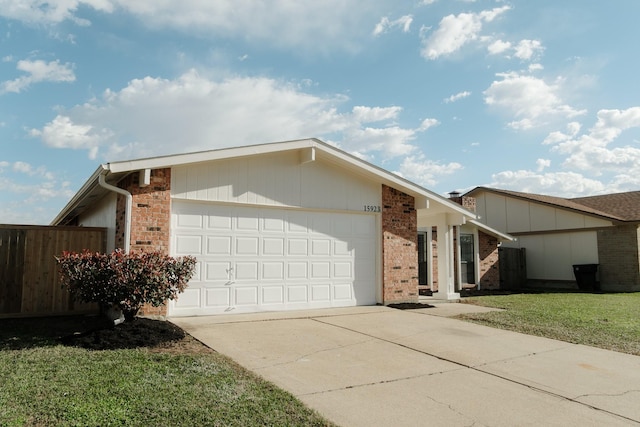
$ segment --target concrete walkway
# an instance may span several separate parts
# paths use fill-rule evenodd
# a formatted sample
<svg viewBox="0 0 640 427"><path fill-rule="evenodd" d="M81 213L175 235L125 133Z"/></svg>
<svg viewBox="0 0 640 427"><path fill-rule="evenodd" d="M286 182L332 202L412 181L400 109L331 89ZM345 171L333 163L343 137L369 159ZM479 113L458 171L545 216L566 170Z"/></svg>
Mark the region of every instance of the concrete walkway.
<svg viewBox="0 0 640 427"><path fill-rule="evenodd" d="M467 310L483 310L464 304L437 304L435 308L401 310L378 306L277 313L181 318L169 319L207 345L293 394L327 418L342 426L608 426L640 425L640 357L485 327L448 317Z"/></svg>

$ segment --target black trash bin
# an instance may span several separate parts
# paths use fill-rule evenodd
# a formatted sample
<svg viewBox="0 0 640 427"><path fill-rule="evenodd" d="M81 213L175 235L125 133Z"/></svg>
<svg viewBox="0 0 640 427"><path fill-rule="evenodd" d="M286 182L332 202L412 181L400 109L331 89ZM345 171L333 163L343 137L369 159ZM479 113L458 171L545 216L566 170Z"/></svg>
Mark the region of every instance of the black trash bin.
<svg viewBox="0 0 640 427"><path fill-rule="evenodd" d="M596 281L596 275L598 267L598 264L581 264L577 265L573 265L574 274L578 285L579 289L589 291L599 290L599 287Z"/></svg>

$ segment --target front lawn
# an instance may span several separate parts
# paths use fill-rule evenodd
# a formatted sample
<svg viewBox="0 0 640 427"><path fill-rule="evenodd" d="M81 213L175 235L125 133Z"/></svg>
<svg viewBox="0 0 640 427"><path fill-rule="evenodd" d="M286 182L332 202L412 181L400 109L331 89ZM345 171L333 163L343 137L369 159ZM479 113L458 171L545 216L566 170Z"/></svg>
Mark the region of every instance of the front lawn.
<svg viewBox="0 0 640 427"><path fill-rule="evenodd" d="M504 311L467 315L462 317L467 320L489 326L581 344L637 355L640 355L640 293L601 294L583 293L525 293L464 297L462 301L466 303L506 309Z"/></svg>
<svg viewBox="0 0 640 427"><path fill-rule="evenodd" d="M248 372L230 360L207 348L169 323L138 318L136 327L129 332L120 326L84 336L69 334L75 330L86 330L88 320L84 317L67 318L25 319L0 319L0 426L267 426L324 426L330 424L289 394Z"/></svg>

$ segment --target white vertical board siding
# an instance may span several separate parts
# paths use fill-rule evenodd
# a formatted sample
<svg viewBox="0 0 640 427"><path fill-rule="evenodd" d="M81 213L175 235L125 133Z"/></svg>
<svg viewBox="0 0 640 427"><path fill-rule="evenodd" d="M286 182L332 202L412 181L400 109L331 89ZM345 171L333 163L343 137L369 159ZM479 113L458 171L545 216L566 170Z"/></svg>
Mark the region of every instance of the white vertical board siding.
<svg viewBox="0 0 640 427"><path fill-rule="evenodd" d="M192 255L198 259L196 273L178 300L170 302L169 315L179 316L335 307L376 304L378 217L373 214L300 210L197 202L175 201L172 208L172 256Z"/></svg>
<svg viewBox="0 0 640 427"><path fill-rule="evenodd" d="M610 221L572 211L534 202L487 192L483 192L476 197L477 211L484 223L493 228L515 234L519 233L549 231L612 226Z"/></svg>
<svg viewBox="0 0 640 427"><path fill-rule="evenodd" d="M576 280L573 271L573 264L598 264L597 231L591 231L579 232L544 234L519 236L516 242L504 242L503 246L510 247L526 248L527 273L528 279L543 280Z"/></svg>
<svg viewBox="0 0 640 427"><path fill-rule="evenodd" d="M117 199L116 193L110 192L97 203L93 205L91 209L81 214L78 219L78 226L95 227L103 227L107 228L106 245L106 251L111 253L115 248L115 238Z"/></svg>
<svg viewBox="0 0 640 427"><path fill-rule="evenodd" d="M320 160L302 164L298 151L291 151L264 155L244 157L176 167L172 168L172 197L178 199L225 202L258 205L338 210L363 211L365 206L380 206L381 186L362 178L344 168L335 166Z"/></svg>

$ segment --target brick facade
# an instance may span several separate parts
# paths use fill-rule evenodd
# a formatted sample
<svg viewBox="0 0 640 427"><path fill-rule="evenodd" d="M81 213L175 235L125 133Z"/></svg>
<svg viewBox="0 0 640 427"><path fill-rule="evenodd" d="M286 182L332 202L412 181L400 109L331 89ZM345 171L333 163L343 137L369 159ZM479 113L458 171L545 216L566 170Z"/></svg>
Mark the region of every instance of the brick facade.
<svg viewBox="0 0 640 427"><path fill-rule="evenodd" d="M414 197L382 184L382 213L381 217L382 227L383 304L387 304L418 301L418 287L417 214Z"/></svg>
<svg viewBox="0 0 640 427"><path fill-rule="evenodd" d="M598 230L597 237L599 266L598 271L602 291L640 291L640 255L639 251L640 241L638 224L624 225Z"/></svg>
<svg viewBox="0 0 640 427"><path fill-rule="evenodd" d="M133 173L118 183L119 187L131 193L132 198L130 249L132 252L139 251L145 252L156 251L169 255L171 210L170 188L171 184L171 168L151 170L150 184L146 186L140 186L138 173ZM116 247L124 248L124 230L126 201L124 196L118 195L116 221ZM143 315L166 315L166 306L154 307L146 304L139 313Z"/></svg>
<svg viewBox="0 0 640 427"><path fill-rule="evenodd" d="M479 241L480 275L480 285L481 289L500 289L499 251L497 239L479 230L478 235Z"/></svg>

